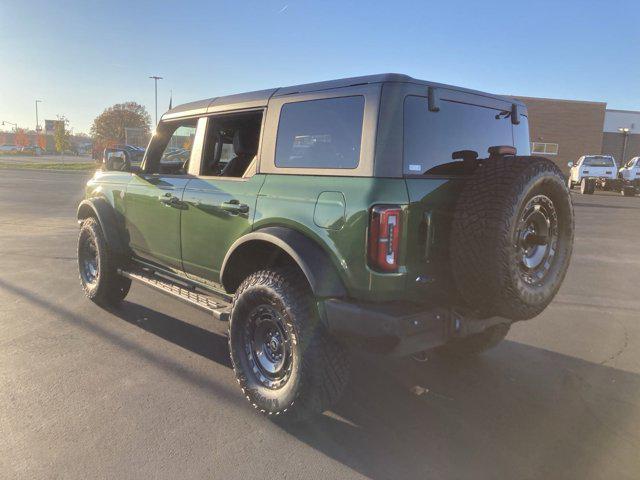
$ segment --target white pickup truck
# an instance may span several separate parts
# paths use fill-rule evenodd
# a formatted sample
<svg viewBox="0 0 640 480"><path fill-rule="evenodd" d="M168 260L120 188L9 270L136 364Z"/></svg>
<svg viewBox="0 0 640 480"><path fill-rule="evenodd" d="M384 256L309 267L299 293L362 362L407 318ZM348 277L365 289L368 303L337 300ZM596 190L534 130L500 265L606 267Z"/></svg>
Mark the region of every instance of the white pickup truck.
<svg viewBox="0 0 640 480"><path fill-rule="evenodd" d="M621 182L618 178L618 169L615 161L613 157L609 155L586 155L580 157L576 164L570 161L567 165L571 168L568 183L569 190L579 183L582 194L593 194L596 188L604 190L612 190L620 188Z"/></svg>
<svg viewBox="0 0 640 480"><path fill-rule="evenodd" d="M640 189L640 157L633 157L627 164L620 168L618 174L619 178L622 182L622 193L626 196L634 196Z"/></svg>

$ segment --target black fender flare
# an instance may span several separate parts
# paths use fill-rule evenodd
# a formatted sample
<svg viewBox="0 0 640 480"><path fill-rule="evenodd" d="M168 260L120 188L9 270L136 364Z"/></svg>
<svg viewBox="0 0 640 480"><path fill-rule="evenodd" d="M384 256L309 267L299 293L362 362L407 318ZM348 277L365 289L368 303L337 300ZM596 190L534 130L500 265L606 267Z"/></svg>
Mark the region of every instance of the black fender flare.
<svg viewBox="0 0 640 480"><path fill-rule="evenodd" d="M273 226L260 229L247 234L235 241L228 250L223 261L220 274L221 284L228 290L225 282L230 277L229 266L231 260L242 245L257 241L270 243L285 252L298 266L306 277L315 296L338 298L347 296L346 290L334 264L327 254L317 243L301 233L290 228Z"/></svg>
<svg viewBox="0 0 640 480"><path fill-rule="evenodd" d="M80 224L83 220L91 216L96 218L105 237L107 243L112 251L118 255L126 255L128 252L127 244L123 241L121 222L118 222L117 212L107 200L101 197L93 197L83 200L79 205L77 211L77 219Z"/></svg>

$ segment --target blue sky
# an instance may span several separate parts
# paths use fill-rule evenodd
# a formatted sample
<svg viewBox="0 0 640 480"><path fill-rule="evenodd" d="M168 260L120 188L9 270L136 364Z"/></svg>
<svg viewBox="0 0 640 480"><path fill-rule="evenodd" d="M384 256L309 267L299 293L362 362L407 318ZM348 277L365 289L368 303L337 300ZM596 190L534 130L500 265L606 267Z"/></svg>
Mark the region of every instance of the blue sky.
<svg viewBox="0 0 640 480"><path fill-rule="evenodd" d="M40 120L66 114L76 132L88 132L93 118L111 104L134 99L146 106L153 117L153 82L147 76L155 74L166 78L159 82L159 111L166 110L171 89L175 104L230 93L348 76L395 71L425 79L498 93L586 100L607 101L610 108L640 110L640 1L453 1L443 2L411 1L375 2L267 0L253 1L79 1L0 0L0 118L32 129L35 124L34 99L41 99Z"/></svg>

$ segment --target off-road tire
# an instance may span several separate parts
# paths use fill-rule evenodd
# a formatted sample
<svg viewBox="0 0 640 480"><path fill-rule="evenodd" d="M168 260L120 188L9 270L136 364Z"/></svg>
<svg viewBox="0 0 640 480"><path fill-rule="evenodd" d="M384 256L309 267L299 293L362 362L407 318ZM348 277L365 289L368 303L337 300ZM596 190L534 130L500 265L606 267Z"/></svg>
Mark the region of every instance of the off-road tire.
<svg viewBox="0 0 640 480"><path fill-rule="evenodd" d="M319 319L317 309L307 281L295 267L275 270L264 270L253 273L242 282L235 293L230 317L229 334L229 345L232 363L236 378L245 396L254 408L266 415L293 421L299 421L327 410L339 400L348 382L349 376L349 361L345 348L325 330ZM288 345L291 349L291 360L288 376L279 386L270 388L262 383L258 366L251 352L248 328L252 313L264 306L273 308L280 318L289 341Z"/></svg>
<svg viewBox="0 0 640 480"><path fill-rule="evenodd" d="M632 186L630 187L627 186L623 187L621 192L623 196L630 196L632 197L636 195L636 188Z"/></svg>
<svg viewBox="0 0 640 480"><path fill-rule="evenodd" d="M563 174L552 161L539 157L518 157L508 156L487 159L480 164L472 178L468 180L459 197L454 214L451 237L451 258L453 278L463 301L479 317L499 316L513 320L529 319L542 312L555 296L566 274L573 246L574 220L572 203ZM523 216L531 211L538 212L542 209L552 212L553 228L549 228L548 244L543 249L547 259L533 272L526 270L523 253Z"/></svg>
<svg viewBox="0 0 640 480"><path fill-rule="evenodd" d="M595 182L592 181L586 178L583 178L580 183L580 190L581 194L590 195L594 193L595 189Z"/></svg>
<svg viewBox="0 0 640 480"><path fill-rule="evenodd" d="M129 291L131 284L131 280L122 276L117 273L118 260L107 243L98 221L93 216L83 220L78 239L78 255L79 277L85 295L94 302L104 307L116 306L125 298ZM83 273L83 259L85 254L83 249L87 242L93 242L96 250L97 270L94 281L89 283L86 273Z"/></svg>
<svg viewBox="0 0 640 480"><path fill-rule="evenodd" d="M503 323L488 328L482 332L458 339L454 339L444 345L435 348L434 353L440 356L461 358L479 355L496 346L506 337L510 329L510 324Z"/></svg>

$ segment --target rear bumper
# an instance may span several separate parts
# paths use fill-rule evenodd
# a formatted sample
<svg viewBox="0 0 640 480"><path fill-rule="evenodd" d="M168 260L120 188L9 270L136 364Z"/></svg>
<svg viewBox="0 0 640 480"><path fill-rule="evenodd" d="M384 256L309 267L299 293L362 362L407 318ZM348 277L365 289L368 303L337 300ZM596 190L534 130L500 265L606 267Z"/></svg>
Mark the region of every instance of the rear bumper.
<svg viewBox="0 0 640 480"><path fill-rule="evenodd" d="M386 340L386 342L374 342L384 345L384 353L395 355L408 355L445 344L450 340L481 332L487 328L502 323L511 323L510 320L498 317L479 319L467 315L463 315L452 309L438 307L427 309L395 303L376 304L351 302L337 299L329 299L322 302L320 310L324 321L330 332L338 336L355 337L361 339Z"/></svg>

